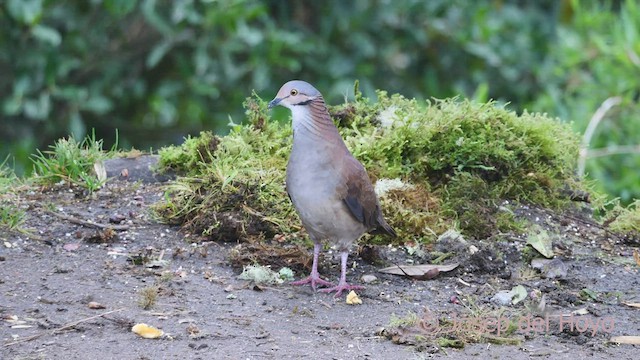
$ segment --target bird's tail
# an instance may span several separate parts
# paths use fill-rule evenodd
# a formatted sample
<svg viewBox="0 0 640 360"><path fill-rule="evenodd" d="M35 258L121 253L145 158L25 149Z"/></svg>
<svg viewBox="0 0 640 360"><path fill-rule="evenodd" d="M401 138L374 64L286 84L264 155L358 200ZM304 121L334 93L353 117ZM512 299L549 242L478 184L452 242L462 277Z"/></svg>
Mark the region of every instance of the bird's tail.
<svg viewBox="0 0 640 360"><path fill-rule="evenodd" d="M377 224L376 228L369 232L372 234L389 235L393 237L397 237L397 235L395 231L386 221L382 215L380 213L376 222Z"/></svg>

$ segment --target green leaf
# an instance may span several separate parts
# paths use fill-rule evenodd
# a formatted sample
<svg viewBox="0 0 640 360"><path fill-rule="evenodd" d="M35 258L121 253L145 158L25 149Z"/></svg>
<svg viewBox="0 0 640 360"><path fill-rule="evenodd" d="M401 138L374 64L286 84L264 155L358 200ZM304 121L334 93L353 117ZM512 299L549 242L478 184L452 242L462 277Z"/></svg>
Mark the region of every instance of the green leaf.
<svg viewBox="0 0 640 360"><path fill-rule="evenodd" d="M81 109L93 112L97 114L103 114L109 111L113 108L112 102L106 97L99 95L95 95L97 96L92 96L85 102L81 104Z"/></svg>
<svg viewBox="0 0 640 360"><path fill-rule="evenodd" d="M141 8L143 14L148 23L165 36L169 37L174 33L173 29L161 16L156 10L156 0L145 0Z"/></svg>
<svg viewBox="0 0 640 360"><path fill-rule="evenodd" d="M3 106L3 114L8 116L12 116L17 115L22 107L22 103L21 98L16 96L12 96L4 101Z"/></svg>
<svg viewBox="0 0 640 360"><path fill-rule="evenodd" d="M86 133L86 127L79 112L75 110L71 115L69 125L68 125L70 133L72 134L74 138L83 138Z"/></svg>
<svg viewBox="0 0 640 360"><path fill-rule="evenodd" d="M512 296L512 300L511 301L513 305L516 305L527 297L527 291L525 287L521 285L519 285L512 288L510 292Z"/></svg>
<svg viewBox="0 0 640 360"><path fill-rule="evenodd" d="M156 66L169 51L172 48L173 44L169 42L163 42L157 46L151 51L146 60L146 64L147 68L152 68Z"/></svg>
<svg viewBox="0 0 640 360"><path fill-rule="evenodd" d="M531 246L542 255L547 258L552 258L554 255L552 248L552 242L550 237L548 233L544 229L540 229L540 231L536 234L529 234L527 240L527 244Z"/></svg>
<svg viewBox="0 0 640 360"><path fill-rule="evenodd" d="M13 18L22 23L28 25L33 25L42 15L43 11L42 4L42 0L8 0L7 5L7 9L9 13Z"/></svg>
<svg viewBox="0 0 640 360"><path fill-rule="evenodd" d="M104 5L108 12L114 15L121 17L128 14L135 9L137 4L137 0L105 0Z"/></svg>
<svg viewBox="0 0 640 360"><path fill-rule="evenodd" d="M55 47L61 44L62 38L60 34L57 30L50 27L42 25L35 25L31 30L33 36L37 39L45 43L47 43Z"/></svg>
<svg viewBox="0 0 640 360"><path fill-rule="evenodd" d="M42 93L38 99L29 99L24 102L24 112L26 116L33 119L44 120L48 116L50 111L51 105L50 97L48 93Z"/></svg>

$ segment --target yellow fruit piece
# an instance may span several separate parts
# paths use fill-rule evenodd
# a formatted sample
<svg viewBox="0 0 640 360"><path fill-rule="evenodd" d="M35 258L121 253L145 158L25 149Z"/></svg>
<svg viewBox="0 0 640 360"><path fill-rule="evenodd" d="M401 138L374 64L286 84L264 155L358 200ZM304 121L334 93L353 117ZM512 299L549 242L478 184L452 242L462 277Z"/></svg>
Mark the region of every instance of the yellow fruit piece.
<svg viewBox="0 0 640 360"><path fill-rule="evenodd" d="M350 305L357 305L362 304L362 301L355 292L354 290L350 291L346 298L346 303Z"/></svg>
<svg viewBox="0 0 640 360"><path fill-rule="evenodd" d="M141 324L137 324L132 327L132 332L133 332L140 336L144 338L153 339L161 337L164 333L163 331L156 328L143 323L139 323Z"/></svg>

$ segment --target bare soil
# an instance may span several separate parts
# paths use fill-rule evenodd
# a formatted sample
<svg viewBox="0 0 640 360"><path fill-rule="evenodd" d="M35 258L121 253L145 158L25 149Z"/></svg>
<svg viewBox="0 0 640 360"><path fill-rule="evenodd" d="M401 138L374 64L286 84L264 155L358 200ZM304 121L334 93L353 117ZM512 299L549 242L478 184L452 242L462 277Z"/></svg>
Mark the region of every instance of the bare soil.
<svg viewBox="0 0 640 360"><path fill-rule="evenodd" d="M625 303L640 303L638 267L633 260L633 249L577 215L565 216L534 209L521 208L518 213L552 232L555 252L568 270L563 279L547 279L522 264L524 240L515 235L503 241L469 241L478 251L471 253L462 245L456 257L445 262L460 262L459 268L426 281L378 273L380 267L424 261L401 248L381 247L374 250L382 263L370 263L371 255L351 254L350 282L359 283L366 273L378 278L359 293L363 305L346 305L345 298L312 291L309 287L293 287L287 284L258 287L238 279L239 269L231 264L228 253L238 244L206 242L171 226L160 224L152 218L149 206L163 198L163 184L143 175L136 181L112 180L101 190L90 196L65 186L42 192L21 194L29 208L25 228L34 235L12 232L0 233L0 359L387 359L460 358L639 359L639 346L609 343L611 336L640 335L640 310ZM498 336L495 328L477 327L498 314L513 321L542 316L534 308L544 298L544 313L552 316L551 322L533 330L524 320L522 330ZM508 290L522 284L531 296L517 305L497 305L490 299L501 290ZM158 339L144 339L131 332L132 325L142 322L164 330L165 335ZM334 282L340 272L331 252L324 254L320 273ZM444 324L457 318L468 329L450 333L424 325L434 318ZM393 328L391 321L413 314L423 318L422 327ZM157 288L157 302L149 309L141 308L141 289ZM443 347L438 338L459 339L463 348ZM118 230L101 229L80 220L121 226ZM90 309L91 301L104 305L104 309ZM556 315L566 315L562 328ZM135 180L136 171L129 171L130 180Z"/></svg>

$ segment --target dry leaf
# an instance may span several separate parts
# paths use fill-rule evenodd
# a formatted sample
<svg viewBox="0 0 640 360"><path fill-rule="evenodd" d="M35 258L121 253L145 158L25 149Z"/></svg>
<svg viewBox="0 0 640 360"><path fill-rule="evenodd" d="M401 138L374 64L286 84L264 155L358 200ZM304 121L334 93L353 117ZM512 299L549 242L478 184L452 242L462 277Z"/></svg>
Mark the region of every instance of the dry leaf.
<svg viewBox="0 0 640 360"><path fill-rule="evenodd" d="M619 344L623 344L640 345L640 336L615 336L610 339L610 342L618 343Z"/></svg>
<svg viewBox="0 0 640 360"><path fill-rule="evenodd" d="M640 308L640 303L623 303L624 305L635 308Z"/></svg>
<svg viewBox="0 0 640 360"><path fill-rule="evenodd" d="M510 292L512 296L511 303L514 305L516 305L527 297L528 293L525 287L521 285L516 285L518 286L513 287Z"/></svg>
<svg viewBox="0 0 640 360"><path fill-rule="evenodd" d="M355 292L353 290L349 292L346 298L346 304L351 305L358 305L362 304L362 301Z"/></svg>
<svg viewBox="0 0 640 360"><path fill-rule="evenodd" d="M547 258L553 258L554 254L552 247L552 241L549 235L545 230L541 229L539 233L535 234L529 234L527 238L527 244L531 246L542 255Z"/></svg>
<svg viewBox="0 0 640 360"><path fill-rule="evenodd" d="M582 308L571 312L571 314L576 315L585 315L589 314L589 310L588 312L587 308Z"/></svg>
<svg viewBox="0 0 640 360"><path fill-rule="evenodd" d="M4 321L11 323L17 323L15 322L19 321L17 316L15 315L4 315L3 318Z"/></svg>
<svg viewBox="0 0 640 360"><path fill-rule="evenodd" d="M94 163L94 171L97 178L100 182L106 182L107 178L107 172L103 162L102 161L98 161Z"/></svg>
<svg viewBox="0 0 640 360"><path fill-rule="evenodd" d="M140 336L144 338L153 339L161 337L164 333L163 331L156 328L143 323L139 323L141 324L137 324L132 327L132 332L133 332Z"/></svg>
<svg viewBox="0 0 640 360"><path fill-rule="evenodd" d="M459 266L458 262L453 264L443 265L433 265L429 264L400 266L396 265L378 270L379 272L410 277L417 280L426 280L434 278L439 275L440 272L448 272L453 270Z"/></svg>
<svg viewBox="0 0 640 360"><path fill-rule="evenodd" d="M88 307L91 309L104 309L106 308L103 304L96 302L93 301L88 303Z"/></svg>

